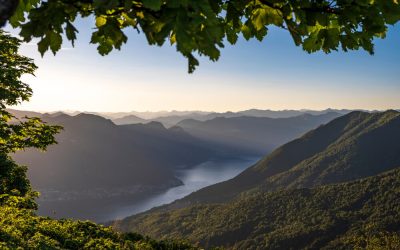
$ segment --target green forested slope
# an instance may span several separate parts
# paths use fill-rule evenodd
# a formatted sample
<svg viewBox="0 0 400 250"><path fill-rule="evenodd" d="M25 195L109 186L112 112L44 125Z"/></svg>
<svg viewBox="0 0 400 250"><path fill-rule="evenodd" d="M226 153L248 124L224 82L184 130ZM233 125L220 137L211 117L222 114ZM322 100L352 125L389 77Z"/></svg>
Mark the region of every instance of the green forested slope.
<svg viewBox="0 0 400 250"><path fill-rule="evenodd" d="M148 214L143 214L118 223L114 226L122 230L134 230L156 237L173 237L186 238L193 242L199 242L204 246L209 247L218 245L238 249L353 249L357 248L382 249L400 249L400 168L380 175L347 183L322 186L311 189L285 189L274 192L267 192L255 191L242 196L229 203L221 204L198 205L164 212L155 212Z"/></svg>
<svg viewBox="0 0 400 250"><path fill-rule="evenodd" d="M137 234L123 234L114 232L111 228L101 226L88 221L56 220L48 218L36 216L32 210L18 208L14 206L8 206L4 204L0 206L0 248L3 249L196 249L188 244L175 241L156 241Z"/></svg>

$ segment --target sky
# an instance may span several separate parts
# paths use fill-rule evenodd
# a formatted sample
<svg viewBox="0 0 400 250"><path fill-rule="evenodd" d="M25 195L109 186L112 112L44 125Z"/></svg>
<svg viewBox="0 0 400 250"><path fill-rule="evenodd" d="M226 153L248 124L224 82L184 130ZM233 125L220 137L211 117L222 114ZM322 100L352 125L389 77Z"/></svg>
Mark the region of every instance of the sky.
<svg viewBox="0 0 400 250"><path fill-rule="evenodd" d="M22 45L20 52L25 55L34 59L39 68L34 76L24 76L23 80L32 87L34 94L30 101L15 108L47 112L60 110L73 111L114 112L173 110L236 111L254 108L278 110L289 109L316 109L335 108L381 110L400 108L400 48L399 25L390 28L387 38L383 40L376 40L375 55L371 56L366 51L336 52L327 55L323 53L308 54L295 45L285 30L271 29L263 42L241 40L234 46L227 45L221 52L221 58L216 62L212 62L205 58L201 58L200 65L193 74L187 74L187 61L169 44L159 47L148 45L144 36L133 30L128 31L128 42L120 51L116 50L104 57L98 54L95 45L89 44L90 34L94 25L91 19L77 21L76 26L80 32L74 49L68 42L64 42L62 50L55 56L48 52L42 59L34 42ZM19 32L8 27L6 29L15 35Z"/></svg>

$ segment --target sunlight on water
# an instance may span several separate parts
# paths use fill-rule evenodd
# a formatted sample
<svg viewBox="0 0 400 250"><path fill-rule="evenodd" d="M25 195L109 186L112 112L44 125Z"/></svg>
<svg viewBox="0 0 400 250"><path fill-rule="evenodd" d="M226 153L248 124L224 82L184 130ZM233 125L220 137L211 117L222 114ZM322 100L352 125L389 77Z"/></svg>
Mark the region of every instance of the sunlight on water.
<svg viewBox="0 0 400 250"><path fill-rule="evenodd" d="M155 207L170 203L204 187L230 179L237 175L241 172L255 163L260 158L250 158L248 159L221 161L209 161L198 165L189 170L185 170L180 172L177 177L183 181L184 185L172 188L167 191L166 192L143 201L143 202L129 206L122 207L116 210L115 213L110 215L110 219L119 219L142 212Z"/></svg>

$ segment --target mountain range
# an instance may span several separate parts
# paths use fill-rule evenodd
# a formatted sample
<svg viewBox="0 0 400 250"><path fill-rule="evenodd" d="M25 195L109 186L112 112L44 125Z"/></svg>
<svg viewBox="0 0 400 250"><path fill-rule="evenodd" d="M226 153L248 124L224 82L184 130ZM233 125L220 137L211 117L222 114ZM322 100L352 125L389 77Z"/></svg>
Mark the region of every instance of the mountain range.
<svg viewBox="0 0 400 250"><path fill-rule="evenodd" d="M173 203L115 222L114 227L123 231L137 231L151 236L164 237L186 238L208 248L219 246L235 249L297 249L301 248L316 249L352 249L356 247L365 248L367 243L395 239L399 240L400 210L398 200L400 196L400 143L400 114L397 110L377 113L353 112L336 119L307 133L301 137L281 146L233 179L207 187Z"/></svg>
<svg viewBox="0 0 400 250"><path fill-rule="evenodd" d="M115 124L127 124L144 123L152 121L157 121L163 123L167 127L173 126L184 120L191 119L199 121L205 121L223 117L228 118L245 116L254 117L283 118L287 118L307 114L316 115L320 115L328 113L337 113L342 115L351 112L351 110L341 109L328 109L319 111L303 109L304 110L284 110L276 111L272 110L251 109L247 110L234 112L229 111L227 112L213 112L191 111L173 111L169 112L165 111L157 112L136 112L134 111L126 113L94 113L97 115L112 119Z"/></svg>
<svg viewBox="0 0 400 250"><path fill-rule="evenodd" d="M28 174L34 188L42 192L42 197L39 201L41 214L51 215L53 210L57 211L57 217L96 218L94 211L99 204L126 200L139 199L155 192L160 192L183 183L174 175L177 168L189 167L213 158L225 157L225 151L208 143L197 139L179 129L167 129L160 123L139 124L122 126L117 126L113 122L102 117L88 114L80 114L73 116L61 114L42 115L42 119L50 124L62 125L65 129L56 137L58 144L49 147L46 153L30 150L17 153L14 158L18 162L29 166Z"/></svg>
<svg viewBox="0 0 400 250"><path fill-rule="evenodd" d="M62 125L64 129L57 137L58 145L51 146L46 153L30 150L16 154L15 158L19 163L29 165L28 174L35 189L39 190L42 194L39 200L40 214L58 217L87 218L100 221L103 214L109 213L116 205L125 205L133 200L137 202L175 186L184 184L176 176L176 170L190 167L209 160L237 158L264 154L264 150L271 150L283 143L299 136L307 131L331 120L340 115L332 112L322 115L303 115L295 117L278 119L251 117L217 118L204 122L212 133L222 135L212 138L196 134L195 129L186 124L194 120L181 122L186 127L174 126L168 129L159 122L152 121L145 124L116 125L110 120L97 115L81 113L73 116L60 112L50 114L28 113L21 111L12 111L19 117L34 114L50 124ZM232 134L232 128L237 130Z"/></svg>
<svg viewBox="0 0 400 250"><path fill-rule="evenodd" d="M332 112L317 115L305 114L287 118L278 118L260 117L244 116L225 118L227 117L219 117L204 121L189 119L181 121L177 125L193 136L200 139L224 145L234 146L239 148L244 152L249 152L262 155L270 152L277 147L295 138L299 137L311 129L315 128L332 120L340 116L340 113Z"/></svg>

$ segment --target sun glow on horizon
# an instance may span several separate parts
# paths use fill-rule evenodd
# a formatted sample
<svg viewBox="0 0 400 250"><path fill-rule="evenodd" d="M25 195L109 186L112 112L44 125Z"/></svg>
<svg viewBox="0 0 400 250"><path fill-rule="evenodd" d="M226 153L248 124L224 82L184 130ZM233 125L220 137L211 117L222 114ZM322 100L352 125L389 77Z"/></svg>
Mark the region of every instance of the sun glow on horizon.
<svg viewBox="0 0 400 250"><path fill-rule="evenodd" d="M400 52L392 52L400 39L391 33L386 40L378 41L375 56L369 56L362 52L339 53L326 55L320 53L309 55L295 47L278 32L267 39L265 43L239 41L236 47L229 46L223 50L221 59L216 63L203 59L194 74L187 74L186 61L171 47L149 47L143 37L132 37L122 51L116 51L104 57L98 55L95 47L87 44L86 38L79 40L74 49L67 46L55 56L47 54L42 59L33 43L23 45L20 52L34 59L39 68L35 77L24 75L23 79L32 87L34 93L31 101L12 108L47 112L63 110L72 110L98 112L114 112L176 110L196 110L221 112L257 109L283 110L288 109L307 109L320 110L329 108L378 110L395 109L400 108L400 87L396 71L400 57Z"/></svg>

